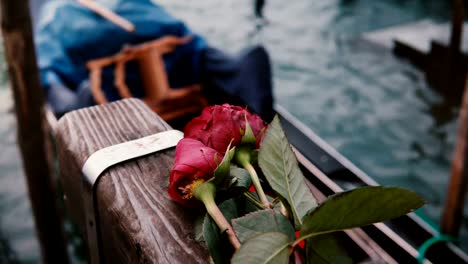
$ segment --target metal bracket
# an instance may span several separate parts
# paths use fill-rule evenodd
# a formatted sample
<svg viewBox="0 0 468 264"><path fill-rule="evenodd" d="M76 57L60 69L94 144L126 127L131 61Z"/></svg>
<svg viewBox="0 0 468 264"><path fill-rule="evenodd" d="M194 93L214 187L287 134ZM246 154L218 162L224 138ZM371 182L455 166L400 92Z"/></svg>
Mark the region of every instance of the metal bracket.
<svg viewBox="0 0 468 264"><path fill-rule="evenodd" d="M86 161L83 166L82 171L83 177L82 181L83 191L83 199L87 231L87 236L90 260L90 263L100 263L100 253L99 232L97 215L96 200L95 196L97 183L101 174L108 168L123 162L150 154L176 146L179 141L183 138L183 133L177 130L169 130L145 137L111 146L101 149L93 153Z"/></svg>

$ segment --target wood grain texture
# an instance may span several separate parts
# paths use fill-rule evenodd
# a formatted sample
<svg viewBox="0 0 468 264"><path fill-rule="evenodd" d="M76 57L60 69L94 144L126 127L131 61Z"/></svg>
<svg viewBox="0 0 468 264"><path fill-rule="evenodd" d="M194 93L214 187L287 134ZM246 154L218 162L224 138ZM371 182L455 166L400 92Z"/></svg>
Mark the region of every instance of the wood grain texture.
<svg viewBox="0 0 468 264"><path fill-rule="evenodd" d="M103 245L103 256L106 263L207 263L210 255L204 245L194 240L193 225L194 219L199 212L183 208L172 201L167 193L168 177L173 164L174 148L121 164L107 170L98 182L97 195L100 228ZM102 148L153 134L171 128L138 99L127 99L114 103L83 109L66 114L59 122L57 128L57 143L62 179L67 199L68 206L71 210L72 216L85 233L83 206L81 195L82 189L80 171L87 158L94 152Z"/></svg>
<svg viewBox="0 0 468 264"><path fill-rule="evenodd" d="M468 77L465 83L465 88L462 105L460 109L458 120L458 129L450 176L446 199L441 221L441 230L443 233L458 237L463 218L463 213L466 195L468 188Z"/></svg>
<svg viewBox="0 0 468 264"><path fill-rule="evenodd" d="M33 212L36 232L41 248L41 262L46 263L68 263L66 246L62 229L62 224L60 211L57 205L57 199L52 178L52 172L48 158L52 155L48 148L49 144L46 130L43 125L44 117L43 105L44 101L43 91L40 86L32 34L32 27L29 12L29 1L16 1L0 0L0 13L5 59L8 65L9 79L13 94L15 105L15 114L17 122L17 137L28 188L28 194Z"/></svg>

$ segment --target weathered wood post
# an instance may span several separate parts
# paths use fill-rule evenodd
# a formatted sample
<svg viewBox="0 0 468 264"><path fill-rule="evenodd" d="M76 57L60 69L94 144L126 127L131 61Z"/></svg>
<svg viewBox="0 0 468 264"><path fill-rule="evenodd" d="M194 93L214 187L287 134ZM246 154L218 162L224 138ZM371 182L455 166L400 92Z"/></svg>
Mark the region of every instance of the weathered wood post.
<svg viewBox="0 0 468 264"><path fill-rule="evenodd" d="M59 120L56 135L61 177L66 197L67 206L70 210L72 217L79 226L87 242L92 235L89 225L97 226L98 241L89 241L101 249L99 253L101 262L112 263L209 263L209 254L207 248L195 240L194 223L199 212L181 207L170 199L167 192L168 178L174 160L174 148L169 149L132 160L111 167L103 172L94 189L97 212L96 223L90 222L87 216L85 193L87 188L83 181L82 167L92 154L101 149L169 130L169 126L139 99L126 99L121 101L78 110L67 114ZM141 143L141 148L149 147ZM91 252L97 248L90 248Z"/></svg>
<svg viewBox="0 0 468 264"><path fill-rule="evenodd" d="M463 63L464 57L461 48L462 41L463 35L464 7L464 0L452 0L452 14L451 31L449 47L448 54L448 81L447 86L449 94L461 94L464 88L466 73L466 69Z"/></svg>
<svg viewBox="0 0 468 264"><path fill-rule="evenodd" d="M4 39L5 54L8 65L10 80L15 101L15 109L18 127L18 142L20 149L27 181L29 194L35 220L36 228L42 251L42 258L44 263L68 263L66 247L62 230L62 224L60 220L54 188L50 175L51 169L48 165L46 146L46 135L43 128L44 114L43 110L44 98L39 82L32 36L31 21L29 14L29 1L18 1L0 0L2 30Z"/></svg>
<svg viewBox="0 0 468 264"><path fill-rule="evenodd" d="M446 234L458 236L463 215L464 203L468 182L468 78L467 78L462 104L460 110L458 122L459 124L458 131L452 165L451 172L446 201L442 217L441 226L441 231Z"/></svg>
<svg viewBox="0 0 468 264"><path fill-rule="evenodd" d="M463 99L460 109L458 121L459 125L449 182L446 201L441 220L441 232L455 236L458 236L463 215L464 202L468 181L468 78L464 75L465 81ZM463 0L453 0L453 6L452 25L449 54L450 70L451 77L449 81L449 89L456 89L454 82L455 78L454 75L460 73L457 69L457 61L462 55L460 49L463 29L464 11L464 5Z"/></svg>
<svg viewBox="0 0 468 264"><path fill-rule="evenodd" d="M464 9L464 5L463 0L454 0L453 3L452 25L451 29L450 44L450 52L457 55L461 52L460 50L463 32Z"/></svg>

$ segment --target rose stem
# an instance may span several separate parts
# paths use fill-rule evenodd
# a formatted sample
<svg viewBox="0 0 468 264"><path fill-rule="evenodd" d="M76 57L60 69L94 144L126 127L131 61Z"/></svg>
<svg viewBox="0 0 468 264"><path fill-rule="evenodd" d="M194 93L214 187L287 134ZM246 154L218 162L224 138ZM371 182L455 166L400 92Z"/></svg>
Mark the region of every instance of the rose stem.
<svg viewBox="0 0 468 264"><path fill-rule="evenodd" d="M294 260L294 264L301 264L305 263L304 256L301 252L301 250L297 247L292 248L293 251L292 254Z"/></svg>
<svg viewBox="0 0 468 264"><path fill-rule="evenodd" d="M251 194L247 191L243 193L244 196L257 207L260 209L267 209L263 204L259 203L257 199Z"/></svg>
<svg viewBox="0 0 468 264"><path fill-rule="evenodd" d="M255 188L261 202L266 208L271 208L271 206L265 194L261 185L257 174L254 168L250 163L250 151L244 148L245 149L240 149L236 151L235 155L236 161L248 171L250 175Z"/></svg>
<svg viewBox="0 0 468 264"><path fill-rule="evenodd" d="M241 165L249 172L253 183L255 187L256 191L263 206L267 207L265 208L270 208L270 204L266 197L261 185L257 174L254 168L250 163L247 162Z"/></svg>
<svg viewBox="0 0 468 264"><path fill-rule="evenodd" d="M280 202L280 198L278 197L276 197L271 203L272 206L274 206Z"/></svg>
<svg viewBox="0 0 468 264"><path fill-rule="evenodd" d="M214 184L210 182L206 182L197 186L193 191L195 197L199 200L203 202L205 206L208 213L218 226L223 234L224 231L227 235L230 242L235 249L235 250L239 249L241 245L230 224L226 219L223 214L219 209L215 202L214 198L215 196L216 188Z"/></svg>
<svg viewBox="0 0 468 264"><path fill-rule="evenodd" d="M287 218L289 219L289 213L285 206L284 206L283 202L280 201L280 210L281 214L282 214Z"/></svg>

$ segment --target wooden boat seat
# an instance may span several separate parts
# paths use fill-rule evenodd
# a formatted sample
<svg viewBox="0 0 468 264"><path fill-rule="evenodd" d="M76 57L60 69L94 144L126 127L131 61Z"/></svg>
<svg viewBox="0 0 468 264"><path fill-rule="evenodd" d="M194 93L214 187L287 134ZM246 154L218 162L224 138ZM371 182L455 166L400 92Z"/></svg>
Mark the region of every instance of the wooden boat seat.
<svg viewBox="0 0 468 264"><path fill-rule="evenodd" d="M114 75L114 83L121 98L129 98L133 97L128 87L125 82L125 64L131 61L136 61L139 65L145 96L143 100L152 110L160 115L164 120L169 121L188 115L199 113L207 105L207 101L202 94L202 86L198 84L176 89L170 88L167 75L162 57L165 54L173 51L178 46L186 43L191 40L192 36L184 37L166 36L156 40L133 46L126 46L119 52L111 56L96 59L88 61L86 66L90 71L91 91L94 99L97 104L103 104L108 102L101 86L101 74L103 68L113 65L115 66Z"/></svg>

